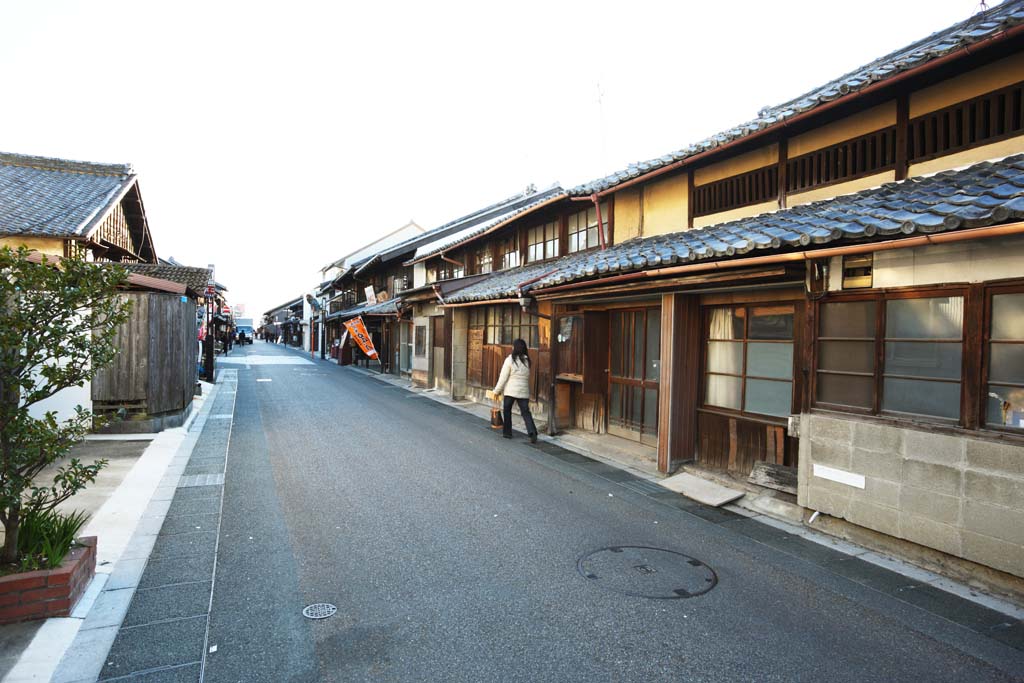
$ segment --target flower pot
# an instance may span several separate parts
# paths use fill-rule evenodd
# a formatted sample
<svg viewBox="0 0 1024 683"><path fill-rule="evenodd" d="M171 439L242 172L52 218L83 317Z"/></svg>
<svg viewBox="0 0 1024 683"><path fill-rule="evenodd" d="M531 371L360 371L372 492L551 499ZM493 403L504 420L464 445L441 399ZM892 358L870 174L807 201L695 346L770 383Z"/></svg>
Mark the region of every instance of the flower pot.
<svg viewBox="0 0 1024 683"><path fill-rule="evenodd" d="M88 586L95 573L96 561L96 536L79 539L58 568L19 573L0 577L0 624L4 624L53 617L65 617L69 615Z"/></svg>

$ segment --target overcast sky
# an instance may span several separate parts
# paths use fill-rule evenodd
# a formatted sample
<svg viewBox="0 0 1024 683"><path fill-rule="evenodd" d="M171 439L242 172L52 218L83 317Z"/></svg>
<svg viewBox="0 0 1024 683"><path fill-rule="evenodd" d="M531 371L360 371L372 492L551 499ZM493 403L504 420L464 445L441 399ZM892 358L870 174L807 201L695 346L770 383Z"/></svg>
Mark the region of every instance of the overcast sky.
<svg viewBox="0 0 1024 683"><path fill-rule="evenodd" d="M315 287L323 265L412 219L428 229L522 190L529 184L571 186L684 146L755 116L759 108L788 100L882 55L972 15L978 0L739 0L732 2L393 2L387 3L88 0L0 0L0 70L4 81L0 118L0 150L93 161L135 164L158 255L194 265L214 263L233 300L257 314Z"/></svg>

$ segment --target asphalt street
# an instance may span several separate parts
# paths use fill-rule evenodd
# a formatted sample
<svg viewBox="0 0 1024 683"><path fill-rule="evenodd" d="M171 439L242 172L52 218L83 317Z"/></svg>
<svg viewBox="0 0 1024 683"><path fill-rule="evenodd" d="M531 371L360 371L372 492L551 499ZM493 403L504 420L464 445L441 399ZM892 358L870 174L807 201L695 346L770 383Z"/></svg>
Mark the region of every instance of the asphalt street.
<svg viewBox="0 0 1024 683"><path fill-rule="evenodd" d="M234 357L238 385L227 442L222 505L201 506L203 532L219 523L218 535L203 547L216 554L209 618L197 618L191 648L197 649L200 626L207 625L201 647L188 666L161 669L157 660L143 680L276 681L1008 681L1024 676L1022 623L753 521L697 505L642 480L543 442L534 448L522 436L505 441L478 418L354 371L258 341ZM332 603L338 612L324 620L307 620L300 611L311 603Z"/></svg>

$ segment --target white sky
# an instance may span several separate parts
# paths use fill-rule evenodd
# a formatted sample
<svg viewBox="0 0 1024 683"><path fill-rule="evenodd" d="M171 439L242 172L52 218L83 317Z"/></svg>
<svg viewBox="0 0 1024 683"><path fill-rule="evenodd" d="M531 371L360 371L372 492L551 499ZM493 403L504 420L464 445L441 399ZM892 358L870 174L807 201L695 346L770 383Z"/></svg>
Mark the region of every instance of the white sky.
<svg viewBox="0 0 1024 683"><path fill-rule="evenodd" d="M761 106L778 104L897 48L968 17L978 8L978 0L744 0L708 2L421 2L363 3L94 0L0 0L0 150L102 162L132 162L137 170L157 253L193 265L217 264L217 278L253 317L318 285L319 267L412 219L427 229L522 190L528 183L574 185L679 148L753 117Z"/></svg>

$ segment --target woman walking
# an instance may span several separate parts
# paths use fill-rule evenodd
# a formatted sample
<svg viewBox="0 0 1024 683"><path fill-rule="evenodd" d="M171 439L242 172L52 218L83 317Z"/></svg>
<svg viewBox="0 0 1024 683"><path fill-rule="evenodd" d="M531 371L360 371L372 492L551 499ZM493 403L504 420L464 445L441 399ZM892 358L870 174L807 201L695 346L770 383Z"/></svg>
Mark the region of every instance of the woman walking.
<svg viewBox="0 0 1024 683"><path fill-rule="evenodd" d="M498 381L493 391L493 395L503 395L503 438L512 438L511 412L513 403L518 403L531 443L537 443L537 430L529 408L529 396L530 362L526 342L520 338L513 341L512 353L505 359Z"/></svg>

